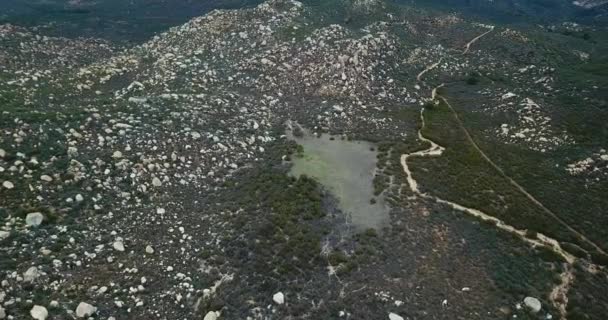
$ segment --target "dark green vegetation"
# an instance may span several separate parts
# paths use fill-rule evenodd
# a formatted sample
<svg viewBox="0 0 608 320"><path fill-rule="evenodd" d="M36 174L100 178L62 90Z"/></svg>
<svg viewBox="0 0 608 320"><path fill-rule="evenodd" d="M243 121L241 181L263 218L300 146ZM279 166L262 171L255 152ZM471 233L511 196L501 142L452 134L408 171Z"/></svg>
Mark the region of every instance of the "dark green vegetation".
<svg viewBox="0 0 608 320"><path fill-rule="evenodd" d="M254 6L263 1L257 0L230 0L192 1L181 0L166 2L138 0L132 1L111 0L89 1L73 4L65 0L40 1L25 0L21 1L3 1L0 5L0 23L9 23L25 26L47 25L40 30L47 34L73 37L84 36L93 36L111 39L131 41L141 41L157 33L215 9L230 9ZM451 1L416 1L415 4L432 10L449 11L457 10L464 14L473 16L484 20L489 19L512 23L553 23L565 20L572 20L584 22L594 19L596 23L606 23L602 13L605 9L584 10L572 5L570 1L523 0L475 1L449 0ZM367 13L352 10L352 6L338 1L303 0L304 4L315 9L320 20L348 25L359 25L374 18ZM586 40L594 40L593 35L589 33L573 34L569 32L569 36L576 36ZM385 3L388 6L398 5L405 1L396 0ZM379 11L372 14L376 16L381 15ZM391 11L397 11L391 6Z"/></svg>
<svg viewBox="0 0 608 320"><path fill-rule="evenodd" d="M594 9L588 10L583 9L572 4L572 1L564 0L498 0L494 1L474 0L433 0L431 1L416 1L416 4L432 9L443 10L456 10L464 14L483 20L490 20L495 22L519 24L536 23L554 23L562 21L575 21L583 23L588 23L591 21L600 24L606 23L606 18L601 14L605 12L605 6ZM397 2L406 2L403 0L394 0Z"/></svg>
<svg viewBox="0 0 608 320"><path fill-rule="evenodd" d="M474 72L469 75L466 81L468 85L475 85L479 83L480 81L480 76L478 73Z"/></svg>
<svg viewBox="0 0 608 320"><path fill-rule="evenodd" d="M377 21L377 19L383 17L385 10L378 6L370 6L370 11L360 10L354 5L353 6L354 0L347 0L351 3L347 5L341 1L309 0L301 1L314 12L316 16L312 17L316 22L324 24L326 25L334 23L343 25L354 30L356 30L366 25L372 21ZM387 2L382 4L382 6L390 6L389 12L398 12L399 8Z"/></svg>
<svg viewBox="0 0 608 320"><path fill-rule="evenodd" d="M608 298L603 294L596 294L606 292L608 285L608 278L602 273L591 273L585 270L583 266L576 264L574 270L575 280L571 289L573 293L569 296L568 313L568 319L573 320L580 320L603 319L608 313Z"/></svg>
<svg viewBox="0 0 608 320"><path fill-rule="evenodd" d="M0 6L0 23L9 23L25 26L36 26L48 24L41 30L47 34L71 37L88 36L107 38L114 40L141 41L167 29L185 22L194 17L203 15L214 9L232 9L256 5L262 2L258 0L222 0L200 1L175 0L169 1L148 1L144 0L126 1L118 0L84 1L79 4L70 4L65 0L39 1L25 0L23 1L1 1Z"/></svg>
<svg viewBox="0 0 608 320"><path fill-rule="evenodd" d="M522 243L520 238L511 234L499 231L492 225L476 221L458 211L452 211L450 216L442 213L436 220L442 219L455 220L454 224L461 230L464 239L469 239L466 243L467 253L460 259L466 259L477 253L484 259L484 269L488 272L487 276L492 282L495 287L496 299L505 299L504 303L508 304L511 296L518 300L522 300L526 296L535 296L542 300L545 309L555 314L552 310L553 306L549 303L549 293L554 285L560 284L556 272L561 271L563 260L551 252L541 248L533 249ZM529 314L524 310L511 310L517 314L519 319L538 319L534 316Z"/></svg>
<svg viewBox="0 0 608 320"><path fill-rule="evenodd" d="M356 311L369 317L384 313L383 304L358 289L372 283L392 292L403 288L397 278L419 286L416 296L427 297L441 297L448 293L452 304L465 307L465 312L486 314L490 309L496 318L506 316L498 307L511 305L529 295L538 296L543 302L545 312L556 313L546 298L556 280L555 275L562 262L558 257L541 249L533 249L516 237L455 211L433 204L430 215L423 217L413 211L399 209L395 215L396 223L382 235L371 229L356 235L349 241L342 243L332 241L332 229L338 227L332 217L335 213L328 201L330 197L315 181L304 176L298 179L286 175L288 168L278 164L281 154L296 154L295 144L282 145L278 143L269 150L273 155L267 160L267 165L245 171L229 180L226 187L232 190L230 199L216 199L224 207L243 210L233 223L237 230L235 238L227 246L227 258L244 269L238 282L224 284L214 301L208 303L205 310L222 310L225 316L242 316L242 307L248 299L260 296L271 297L273 293L284 289L287 280L290 288L289 308L284 310L296 318L311 314L324 318L330 318L345 307L357 302L364 310ZM382 170L393 170L394 178L401 183L403 177L399 162L400 155L422 149L423 145L409 140L380 143L378 150L387 154ZM431 306L439 303L432 299L410 297L410 304L394 309L403 315L416 316L442 313ZM525 311L505 308L506 315L517 314L519 319L535 319ZM318 299L321 294L328 301L311 311L307 299ZM396 206L407 207L407 200L398 196L392 198ZM464 286L474 287L473 292L465 295L457 292ZM342 297L340 288L348 284L352 292ZM327 276L330 265L341 282L334 281L334 276ZM329 252L321 253L327 239L330 243ZM456 287L446 293L445 281ZM397 250L393 249L396 243L403 243ZM315 282L314 290L307 286Z"/></svg>
<svg viewBox="0 0 608 320"><path fill-rule="evenodd" d="M194 17L201 16L215 9L235 9L255 6L264 1L258 0L226 0L194 1L182 0L162 2L141 0L129 1L115 0L85 1L81 4L71 5L64 0L55 0L43 2L31 0L22 1L7 1L0 3L0 23L7 23L29 27L46 25L39 30L48 35L68 37L97 37L120 41L141 42L171 27L179 25ZM376 10L372 16L367 12L352 11L352 6L336 1L304 0L303 3L313 9L315 13L314 18L323 23L338 23L360 28L373 19L382 16L382 11ZM315 29L311 27L296 30L289 28L283 31L285 36L292 37L299 39L308 32Z"/></svg>
<svg viewBox="0 0 608 320"><path fill-rule="evenodd" d="M217 194L221 197L211 200L224 209L237 210L241 213L230 223L236 231L235 237L226 244L226 257L234 264L243 269L238 284L226 284L213 301L209 301L203 310L219 310L228 305L225 316L241 317L239 312L246 312L247 299L259 296L268 298L285 287L288 282L290 290L314 299L317 293L304 288L312 281L322 281L326 290L334 290L334 282L327 280L327 268L331 266L338 277L347 276L359 269L369 265L383 245L375 230L371 229L352 236L351 241L343 242L336 238L344 224L343 214L337 209L336 200L313 179L303 175L298 178L288 175L289 164L281 164L281 155L286 154L295 157L302 147L292 142L283 141L272 144L263 164L243 171L226 181L223 187L230 191ZM302 316L310 311L305 299L293 299L287 312L293 316ZM316 311L323 314L334 311L323 308Z"/></svg>
<svg viewBox="0 0 608 320"><path fill-rule="evenodd" d="M378 148L377 161L377 165L378 169L374 177L373 181L374 191L374 195L377 196L381 194L385 190L389 187L390 177L394 175L393 168L388 167L390 166L389 158L392 152L391 148L392 144L387 142L379 144Z"/></svg>
<svg viewBox="0 0 608 320"><path fill-rule="evenodd" d="M377 163L377 172L374 181L375 195L384 192L388 203L395 207L399 207L400 197L404 195L399 193L399 189L404 194L409 193L409 189L401 186L406 183L405 176L401 162L401 155L427 149L429 144L420 142L415 135L420 126L420 110L418 106L401 106L387 112L390 117L401 122L409 124L406 139L385 139L377 142L378 146ZM431 103L427 103L424 108L429 108L435 105Z"/></svg>
<svg viewBox="0 0 608 320"><path fill-rule="evenodd" d="M341 214L333 202L332 196L313 179L303 175L297 178L287 174L289 168L285 165L273 164L250 170L227 182L226 186L231 189L231 199L225 202L245 209L253 215L258 215L258 220L250 216L240 216L238 226L249 240L246 245L251 251L252 267L259 271L271 270L279 278L287 278L311 272L324 264L325 259L321 253L321 241L340 227ZM361 257L351 261L338 249L327 257L331 265L337 266L344 263L345 267L340 272L350 270ZM285 145L278 144L278 150L285 150L287 154L297 153L301 146L290 142ZM376 235L375 230L368 230L358 237L364 240Z"/></svg>
<svg viewBox="0 0 608 320"><path fill-rule="evenodd" d="M523 146L511 144L497 143L493 138L481 133L491 127L500 127L501 117L491 118L485 117L478 113L470 112L471 108L479 103L469 90L463 87L448 88L448 95L451 104L460 115L473 138L488 155L495 162L509 175L542 203L575 229L584 234L603 249L608 248L608 231L603 227L608 221L604 208L608 207L608 198L605 197L608 187L604 181L591 184L586 181L584 177L574 177L568 174L564 168L570 162L585 157L585 151L604 148L608 132L604 124L608 119L608 113L589 103L571 100L573 105L563 100L556 101L556 106L550 110L555 126L563 129L574 136L576 144L563 146L554 151L543 153L527 149ZM607 258L583 243L569 240L563 231L557 231L557 225L546 220L546 223L531 227L536 231L553 230L545 232L554 234L561 241L576 243L589 252L597 263ZM429 117L434 115L429 112Z"/></svg>
<svg viewBox="0 0 608 320"><path fill-rule="evenodd" d="M294 273L299 273L303 269L309 269L319 264L321 236L324 230L315 230L308 222L320 218L324 215L321 206L321 190L315 181L305 176L298 178L289 177L283 172L262 172L252 177L256 183L250 183L244 186L245 197L241 200L251 203L259 203L259 210L271 212L258 227L257 236L253 250L255 257L255 267L261 270L271 269L279 275L288 276Z"/></svg>
<svg viewBox="0 0 608 320"><path fill-rule="evenodd" d="M414 175L420 183L422 188L444 199L458 203L468 207L476 208L496 217L517 228L540 232L561 240L585 245L556 221L543 213L541 209L525 197L520 191L516 189L493 168L466 139L464 131L460 129L453 114L443 102L433 109L425 112L426 125L422 132L425 136L446 148L445 153L440 157L424 158L413 158L411 161Z"/></svg>
<svg viewBox="0 0 608 320"><path fill-rule="evenodd" d="M469 259L480 262L472 267L468 264L466 270L474 270L480 278L493 284L488 293L493 301L509 305L509 301L520 300L531 295L540 298L543 304L543 310L554 315L558 314L549 301L549 293L554 285L561 283L557 274L561 271L564 261L551 251L541 248L532 249L525 244L520 237L497 230L493 224L481 222L458 211L447 213L444 208L435 208L430 214L428 224L436 227L448 224L452 229L453 245L457 248L451 248L449 253L440 250L441 246L434 243L437 263L451 265L456 270ZM450 171L434 164L435 158L410 158L411 166L414 170L414 175L424 189L429 181L424 178L431 176L435 179L441 179L442 188L435 184L428 190L432 195L443 196L442 192L450 193L450 183L458 182L457 179L467 179L468 185L458 185L463 189L463 196L453 201L472 205L479 204L491 210L503 206L484 202L486 198L496 201L520 201L522 197L498 177L471 148L466 147L463 132L449 128L454 125L454 119L445 105L428 103L425 108L426 129L424 135L443 145L457 149L454 153L446 153L437 159L450 156L450 166L454 165L459 172ZM387 154L380 157L387 162L379 162L379 168L391 172L396 183L406 183L400 161L401 154L410 153L429 147L412 138L400 141L387 141L379 144L379 154ZM525 309L517 310L509 308L502 308L493 315L498 318L515 314L520 319L538 319L538 315L531 314ZM418 114L418 107L404 108L395 117L405 116L410 120ZM403 197L410 194L408 187L403 187L401 197L389 198L395 206L404 206ZM499 195L490 189L484 182L507 191ZM466 249L462 253L456 244L463 242ZM537 233L530 229L527 234L533 236ZM504 215L517 213L517 211L507 211ZM476 302L469 301L473 310ZM412 228L411 220L408 220L408 228ZM523 210L526 206L520 206L515 209ZM510 220L521 219L521 216L514 217ZM482 185L486 190L477 191ZM399 230L399 226L394 226L395 232ZM529 212L529 216L534 216L534 212ZM480 168L485 171L476 172ZM471 196L470 201L465 198ZM431 265L425 267L433 269Z"/></svg>

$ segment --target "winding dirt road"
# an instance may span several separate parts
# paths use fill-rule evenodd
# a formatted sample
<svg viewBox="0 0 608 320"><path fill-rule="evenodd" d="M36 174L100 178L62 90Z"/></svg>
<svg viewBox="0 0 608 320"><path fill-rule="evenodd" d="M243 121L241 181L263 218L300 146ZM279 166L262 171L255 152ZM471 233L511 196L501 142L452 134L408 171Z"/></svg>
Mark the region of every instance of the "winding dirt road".
<svg viewBox="0 0 608 320"><path fill-rule="evenodd" d="M533 238L528 236L526 230L518 229L497 218L477 209L464 206L420 191L418 183L414 178L408 164L408 158L413 157L434 157L441 156L445 150L444 147L425 137L422 132L425 127L424 108L420 111L421 127L417 133L420 140L427 143L431 146L424 150L401 155L400 161L406 176L407 185L416 196L446 205L456 210L485 221L491 222L499 229L519 236L520 239L534 247L543 247L562 257L565 261L564 270L560 275L560 283L554 286L549 295L549 299L559 312L561 320L567 319L568 292L574 280L573 264L577 259L574 255L562 248L557 240L540 233ZM581 240L585 242L599 252L606 254L604 250L584 235L572 227L533 196L511 177L506 174L504 170L491 160L473 139L455 110L445 97L438 94L437 90L443 86L443 84L432 90L432 101L442 100L456 119L458 125L464 132L467 140L482 157L505 179L514 187L544 212ZM467 43L462 54L466 55L474 43L494 30L494 25L488 31L476 37ZM440 65L443 60L443 56L439 61L429 66L417 75L417 81L421 81L424 74ZM585 269L589 272L595 273L598 269L604 269L603 267L592 263L585 263Z"/></svg>
<svg viewBox="0 0 608 320"><path fill-rule="evenodd" d="M555 287L550 294L551 302L560 312L561 319L566 319L567 298L567 294L574 277L572 271L572 263L577 259L573 255L561 248L558 241L541 233L537 233L536 238L529 238L525 230L518 229L497 218L477 209L467 207L420 191L418 187L418 183L414 178L407 162L410 157L426 157L441 156L446 149L435 142L425 137L422 132L425 126L424 113L424 107L420 113L422 126L418 131L418 136L421 141L429 143L430 147L424 150L401 155L400 161L403 168L408 186L413 193L422 198L431 200L443 204L484 221L492 222L499 229L517 235L525 242L535 247L543 247L555 253L563 258L567 263L565 270L560 276L561 283ZM436 96L436 90L433 90L433 95Z"/></svg>
<svg viewBox="0 0 608 320"><path fill-rule="evenodd" d="M480 39L488 34L494 30L494 26L490 26L490 30L476 37L470 41L465 45L465 48L462 54L464 55L468 53L472 45ZM428 66L417 75L417 81L421 81L422 80L422 76L429 71L437 67L442 62L443 58L444 57L441 57L438 62L434 63L429 66Z"/></svg>
<svg viewBox="0 0 608 320"><path fill-rule="evenodd" d="M473 139L469 132L466 128L455 110L447 100L442 96L435 93L433 97L442 100L448 107L454 116L461 130L463 130L468 141L481 156L505 179L513 186L547 214L558 222L569 231L591 246L599 252L606 254L600 247L578 231L572 227L557 215L545 206L538 200L528 192L518 183L504 172L505 171L489 158Z"/></svg>
<svg viewBox="0 0 608 320"><path fill-rule="evenodd" d="M421 131L425 128L424 107L420 111L421 127L418 131L418 136L421 141L426 142L431 146L427 149L402 155L400 161L404 171L409 188L417 196L443 204L484 221L492 222L499 229L517 235L525 242L535 247L543 247L562 257L566 262L564 270L560 275L560 283L555 286L549 295L549 300L558 310L560 314L560 319L565 320L567 316L568 292L574 279L573 267L576 257L562 248L558 241L541 233L537 233L535 238L530 238L524 230L518 229L497 218L477 209L467 207L420 191L418 183L414 178L407 162L410 157L430 157L441 156L446 149L424 136ZM432 90L432 101L441 100L446 104L455 118L459 127L463 130L468 141L474 148L497 172L545 213L553 218L568 230L600 252L605 253L600 247L569 225L534 197L513 179L505 173L503 169L491 160L473 139L455 110L445 98L436 92L443 84ZM494 30L494 25L488 31L476 37L467 43L462 54L467 54L474 43ZM417 75L417 80L420 81L425 73L435 68L443 61L442 57L438 62L431 65ZM599 267L591 263L586 269L590 270Z"/></svg>
<svg viewBox="0 0 608 320"><path fill-rule="evenodd" d="M459 126L464 132L468 141L493 168L514 187L542 210L546 214L554 219L566 229L599 252L606 254L604 250L595 243L589 239L583 234L571 226L555 213L549 209L512 178L506 174L504 170L493 161L486 154L473 139L455 110L445 97L437 94L437 90L444 86L442 84L432 90L432 100L440 99L447 105L454 116ZM494 30L494 26L490 26L490 30L474 38L466 44L463 54L466 54L474 43L486 35ZM418 75L418 79L423 74L434 68L441 63L442 59L440 59L439 62L434 64L426 69Z"/></svg>
<svg viewBox="0 0 608 320"><path fill-rule="evenodd" d="M429 71L437 67L442 62L443 58L442 56L439 61L427 67L417 75L417 80L420 81L421 81L423 75Z"/></svg>
<svg viewBox="0 0 608 320"><path fill-rule="evenodd" d="M406 178L410 190L422 198L433 200L439 203L447 205L454 209L468 214L481 219L485 221L489 221L495 223L496 227L505 231L519 235L526 242L534 246L544 247L556 253L569 263L575 262L575 257L571 254L561 248L558 241L540 233L537 234L537 239L528 238L526 234L526 230L521 230L507 224L503 221L497 218L477 209L466 207L457 203L446 200L421 192L418 187L418 183L414 178L407 162L410 157L424 157L441 156L446 149L435 142L425 137L422 132L425 126L424 113L424 107L420 114L422 125L418 132L418 136L420 140L429 143L430 147L424 150L402 155L400 159Z"/></svg>
<svg viewBox="0 0 608 320"><path fill-rule="evenodd" d="M467 43L463 52L463 55L468 53L470 49L471 46L477 41L488 34L494 30L494 26L490 26L490 30L476 37Z"/></svg>

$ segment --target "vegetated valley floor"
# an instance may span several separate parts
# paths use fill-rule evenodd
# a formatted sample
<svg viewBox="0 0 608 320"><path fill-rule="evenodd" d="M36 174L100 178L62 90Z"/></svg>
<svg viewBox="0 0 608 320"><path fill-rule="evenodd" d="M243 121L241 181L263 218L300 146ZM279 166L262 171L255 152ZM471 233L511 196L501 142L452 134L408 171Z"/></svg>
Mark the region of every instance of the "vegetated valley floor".
<svg viewBox="0 0 608 320"><path fill-rule="evenodd" d="M608 313L607 232L606 225L608 161L605 64L601 59L605 33L588 26L568 25L512 28L475 22L463 17L377 1L307 1L269 0L254 8L213 11L131 47L96 38L64 38L45 35L36 29L4 24L0 30L0 319L30 319L319 319L602 319ZM352 232L335 196L312 177L288 175L292 159L306 151L285 136L285 123L295 121L312 132L374 143L378 159L370 202L381 196L390 207L390 223L385 228Z"/></svg>

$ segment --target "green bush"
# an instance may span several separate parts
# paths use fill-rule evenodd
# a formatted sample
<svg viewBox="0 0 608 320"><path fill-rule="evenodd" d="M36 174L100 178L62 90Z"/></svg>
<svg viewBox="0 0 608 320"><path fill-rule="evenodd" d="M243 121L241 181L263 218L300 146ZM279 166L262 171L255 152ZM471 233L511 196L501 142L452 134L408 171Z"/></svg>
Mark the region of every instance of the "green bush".
<svg viewBox="0 0 608 320"><path fill-rule="evenodd" d="M591 252L591 260L595 263L604 266L608 266L608 255L605 254L600 252L594 251L595 252Z"/></svg>
<svg viewBox="0 0 608 320"><path fill-rule="evenodd" d="M328 255L328 260L330 264L330 265L335 266L348 262L348 256L346 256L343 252L339 251L335 251Z"/></svg>
<svg viewBox="0 0 608 320"><path fill-rule="evenodd" d="M477 77L472 75L467 78L466 83L469 85L475 85L479 83L480 81L481 80Z"/></svg>

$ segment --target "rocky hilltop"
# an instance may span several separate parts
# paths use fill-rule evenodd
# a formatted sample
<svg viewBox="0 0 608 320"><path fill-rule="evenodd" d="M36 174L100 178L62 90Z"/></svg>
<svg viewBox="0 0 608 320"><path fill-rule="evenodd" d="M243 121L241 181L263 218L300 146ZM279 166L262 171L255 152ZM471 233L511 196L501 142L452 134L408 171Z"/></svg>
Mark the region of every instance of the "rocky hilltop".
<svg viewBox="0 0 608 320"><path fill-rule="evenodd" d="M579 1L573 1L573 4L584 8L589 9L597 7L602 6L608 3L608 1L600 0L583 0Z"/></svg>

